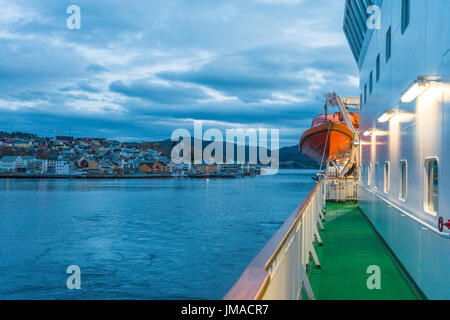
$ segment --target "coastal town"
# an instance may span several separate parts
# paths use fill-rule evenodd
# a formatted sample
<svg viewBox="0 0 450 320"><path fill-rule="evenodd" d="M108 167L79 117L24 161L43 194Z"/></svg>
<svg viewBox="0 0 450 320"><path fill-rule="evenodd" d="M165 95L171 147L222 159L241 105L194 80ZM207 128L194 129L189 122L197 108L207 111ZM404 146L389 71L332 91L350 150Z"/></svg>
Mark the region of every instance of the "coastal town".
<svg viewBox="0 0 450 320"><path fill-rule="evenodd" d="M158 143L123 142L101 138L75 138L70 136L40 137L32 134L0 132L0 177L29 178L33 177L38 178L44 177L51 178L144 178L170 177L234 177L251 176L260 173L260 167L248 163L212 164L203 163L199 164L174 164L170 159L167 151L158 150Z"/></svg>

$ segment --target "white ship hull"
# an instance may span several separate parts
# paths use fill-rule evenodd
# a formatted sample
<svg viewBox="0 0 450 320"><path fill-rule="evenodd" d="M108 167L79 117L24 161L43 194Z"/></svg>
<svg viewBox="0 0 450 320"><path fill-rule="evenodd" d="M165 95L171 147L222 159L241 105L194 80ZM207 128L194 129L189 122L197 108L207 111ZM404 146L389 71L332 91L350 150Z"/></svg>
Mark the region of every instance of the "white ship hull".
<svg viewBox="0 0 450 320"><path fill-rule="evenodd" d="M360 86L361 98L360 124L361 132L367 132L372 134L361 135L361 176L359 205L424 294L431 299L450 299L450 246L449 229L445 227L441 233L438 229L439 216L446 222L450 219L450 154L450 0L414 0L406 1L394 0L374 1L381 9L381 29L361 30L364 36L358 40L357 15L353 13L363 1L352 0L347 3L344 30L360 69ZM428 89L409 103L401 103L402 95L419 76L431 76ZM394 115L384 122L377 121L389 109L394 109ZM404 2L409 2L409 8L401 7ZM390 49L388 44L389 28L391 36ZM430 163L437 169L430 169Z"/></svg>

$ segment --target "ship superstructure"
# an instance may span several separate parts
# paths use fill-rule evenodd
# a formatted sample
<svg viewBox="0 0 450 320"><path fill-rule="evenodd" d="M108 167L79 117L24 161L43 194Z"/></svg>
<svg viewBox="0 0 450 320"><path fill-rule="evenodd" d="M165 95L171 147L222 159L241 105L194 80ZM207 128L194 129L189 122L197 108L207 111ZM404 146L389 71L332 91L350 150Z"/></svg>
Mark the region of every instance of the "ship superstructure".
<svg viewBox="0 0 450 320"><path fill-rule="evenodd" d="M360 154L348 156L357 162L357 177L321 175L313 189L247 268L225 298L232 299L450 299L450 171L447 165L450 161L450 82L450 0L346 0L343 29L359 69L360 80L359 137L348 136ZM320 129L320 120L343 124L342 118L327 114L316 119L305 138L307 150L316 160L333 161L333 154L325 135ZM342 145L342 137L333 140ZM339 134L347 131L333 128ZM313 138L317 130L321 135ZM340 156L347 152L334 152ZM314 139L319 141L319 145L314 145ZM345 145L350 149L348 141L344 141ZM347 120L346 127L351 128Z"/></svg>
<svg viewBox="0 0 450 320"><path fill-rule="evenodd" d="M450 186L449 173L450 149L448 143L450 136L450 0L399 0L367 1L353 0L346 2L344 30L359 68L361 105L360 110L361 146L361 173L359 206L372 223L418 286L430 299L450 299L450 248L449 229L441 223L450 220ZM380 28L368 29L366 23L367 4L376 5L380 10Z"/></svg>

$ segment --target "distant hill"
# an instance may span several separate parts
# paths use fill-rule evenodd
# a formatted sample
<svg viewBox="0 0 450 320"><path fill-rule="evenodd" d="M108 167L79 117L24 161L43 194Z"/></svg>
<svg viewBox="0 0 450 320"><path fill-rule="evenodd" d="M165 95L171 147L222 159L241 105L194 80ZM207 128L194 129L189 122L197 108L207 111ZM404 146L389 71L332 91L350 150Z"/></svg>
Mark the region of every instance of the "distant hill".
<svg viewBox="0 0 450 320"><path fill-rule="evenodd" d="M0 131L0 138L8 138L27 139L33 139L38 138L38 136L34 134L21 132L10 132Z"/></svg>
<svg viewBox="0 0 450 320"><path fill-rule="evenodd" d="M319 164L300 153L298 145L295 146L279 148L280 168L290 168L313 169L318 168ZM169 139L155 142L145 142L141 144L141 149L151 148L160 151L164 156L170 157L171 152L172 148L178 143L173 142ZM249 157L250 150L257 147L252 147L246 146L245 149L246 159L250 158ZM210 141L202 141L203 149L212 142ZM236 161L237 155L237 146L238 145L234 144L234 157ZM226 142L223 142L223 148L224 156L226 156ZM258 148L256 151L259 156ZM270 150L268 154L270 157Z"/></svg>
<svg viewBox="0 0 450 320"><path fill-rule="evenodd" d="M166 139L166 140L154 142L144 142L140 144L140 148L141 150L152 149L159 151L163 155L169 158L170 158L171 151L173 147L177 144L176 142L172 142L170 139Z"/></svg>
<svg viewBox="0 0 450 320"><path fill-rule="evenodd" d="M314 169L319 168L320 164L312 160L299 152L299 145L294 146L281 148L279 152L280 160L280 168L295 168L310 169Z"/></svg>

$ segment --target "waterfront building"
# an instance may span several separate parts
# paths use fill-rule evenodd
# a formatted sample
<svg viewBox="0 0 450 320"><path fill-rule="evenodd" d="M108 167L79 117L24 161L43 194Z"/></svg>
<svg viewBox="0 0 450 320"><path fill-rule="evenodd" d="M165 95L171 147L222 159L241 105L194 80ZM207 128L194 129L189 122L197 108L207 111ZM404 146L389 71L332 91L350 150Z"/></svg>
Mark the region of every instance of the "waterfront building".
<svg viewBox="0 0 450 320"><path fill-rule="evenodd" d="M56 164L56 163L59 159L58 155L50 155L48 161L48 170L50 171L54 171Z"/></svg>
<svg viewBox="0 0 450 320"><path fill-rule="evenodd" d="M33 145L33 141L29 140L23 140L19 139L14 141L13 146L17 148L31 148Z"/></svg>
<svg viewBox="0 0 450 320"><path fill-rule="evenodd" d="M21 168L25 165L24 164L22 157L18 156L4 156L0 161L0 170L3 171L11 172L15 172L17 168Z"/></svg>
<svg viewBox="0 0 450 320"><path fill-rule="evenodd" d="M88 164L88 169L91 170L99 170L100 166L98 162L95 160L90 160Z"/></svg>
<svg viewBox="0 0 450 320"><path fill-rule="evenodd" d="M56 136L55 139L59 141L71 143L74 141L74 137L68 136Z"/></svg>
<svg viewBox="0 0 450 320"><path fill-rule="evenodd" d="M46 174L48 171L48 160L42 159L36 159L29 161L27 164L27 172L31 173L32 174Z"/></svg>
<svg viewBox="0 0 450 320"><path fill-rule="evenodd" d="M168 165L166 163L158 161L154 161L156 162L145 162L140 164L139 167L139 171L145 173L162 173L169 172L168 167Z"/></svg>
<svg viewBox="0 0 450 320"><path fill-rule="evenodd" d="M221 169L221 165L217 164L211 164L204 163L200 164L195 164L194 163L193 168L197 170L198 172L207 174L219 172Z"/></svg>
<svg viewBox="0 0 450 320"><path fill-rule="evenodd" d="M66 161L57 161L55 165L55 174L58 175L69 175L70 173L70 163Z"/></svg>

